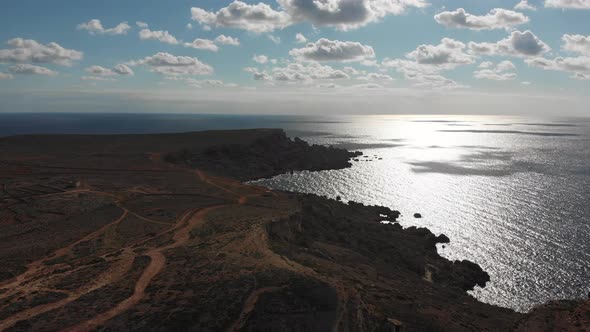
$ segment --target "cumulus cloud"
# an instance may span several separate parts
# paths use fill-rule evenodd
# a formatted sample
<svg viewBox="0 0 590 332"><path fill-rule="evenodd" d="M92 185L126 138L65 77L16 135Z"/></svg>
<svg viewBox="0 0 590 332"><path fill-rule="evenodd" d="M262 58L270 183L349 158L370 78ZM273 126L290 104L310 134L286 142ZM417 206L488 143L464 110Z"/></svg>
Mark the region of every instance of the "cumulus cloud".
<svg viewBox="0 0 590 332"><path fill-rule="evenodd" d="M415 61L419 64L454 67L455 66L465 64L470 64L474 62L474 58L472 55L465 53L466 46L464 43L448 38L442 38L440 45L420 45L413 51L407 54L406 57Z"/></svg>
<svg viewBox="0 0 590 332"><path fill-rule="evenodd" d="M318 26L331 26L341 30L348 30L357 28L379 20L388 15L399 15L404 13L410 8L423 8L429 5L425 0L276 0L289 15L292 22L298 22L306 21Z"/></svg>
<svg viewBox="0 0 590 332"><path fill-rule="evenodd" d="M163 43L172 44L170 45L175 45L179 44L179 41L172 35L167 31L153 31L149 29L146 28L139 31L139 38L142 40L157 40Z"/></svg>
<svg viewBox="0 0 590 332"><path fill-rule="evenodd" d="M13 79L14 77L13 75L6 73L0 72L0 80L6 80Z"/></svg>
<svg viewBox="0 0 590 332"><path fill-rule="evenodd" d="M114 72L120 75L127 76L127 75L131 76L135 74L134 73L132 69L128 66L124 64L117 64L113 69Z"/></svg>
<svg viewBox="0 0 590 332"><path fill-rule="evenodd" d="M297 33L295 36L295 39L297 43L305 43L307 42L307 38L302 34L301 33Z"/></svg>
<svg viewBox="0 0 590 332"><path fill-rule="evenodd" d="M545 3L545 7L555 8L568 9L590 9L590 0L546 0Z"/></svg>
<svg viewBox="0 0 590 332"><path fill-rule="evenodd" d="M238 87L238 85L234 83L227 83L223 81L210 79L204 80L200 80L192 78L186 77L170 76L165 78L168 80L179 81L184 83L191 87L195 88L218 87L231 88Z"/></svg>
<svg viewBox="0 0 590 332"><path fill-rule="evenodd" d="M302 82L308 84L316 80L324 80L347 79L351 77L342 70L335 69L331 66L323 65L315 62L303 63L294 62L282 67L275 67L268 71L262 71L255 68L245 68L245 71L252 73L255 80L262 80L282 82Z"/></svg>
<svg viewBox="0 0 590 332"><path fill-rule="evenodd" d="M515 31L508 37L495 43L491 43L485 42L481 43L469 42L469 48L470 52L477 55L492 55L511 56L526 57L537 56L548 52L551 48L530 31L528 30L524 32Z"/></svg>
<svg viewBox="0 0 590 332"><path fill-rule="evenodd" d="M481 69L474 72L474 77L479 79L498 80L498 81L513 80L517 78L517 74L511 71L517 70L515 66L512 62L506 60L499 63L495 65L491 62L482 62L479 67Z"/></svg>
<svg viewBox="0 0 590 332"><path fill-rule="evenodd" d="M116 26L112 28L104 28L100 20L96 19L93 19L87 22L79 24L77 27L78 30L87 30L91 34L114 35L123 35L127 33L131 28L127 22L122 22Z"/></svg>
<svg viewBox="0 0 590 332"><path fill-rule="evenodd" d="M238 38L235 38L230 36L222 35L218 35L220 36L216 37L215 41L217 44L224 45L239 46L240 44L240 42Z"/></svg>
<svg viewBox="0 0 590 332"><path fill-rule="evenodd" d="M361 84L358 84L353 86L354 88L367 89L372 89L383 88L383 86L379 84L373 83L365 83Z"/></svg>
<svg viewBox="0 0 590 332"><path fill-rule="evenodd" d="M588 56L590 56L590 36L564 34L562 38L564 44L562 48L567 51L578 53Z"/></svg>
<svg viewBox="0 0 590 332"><path fill-rule="evenodd" d="M137 20L136 24L138 27L143 29L144 28L148 28L149 26L146 22L138 21Z"/></svg>
<svg viewBox="0 0 590 332"><path fill-rule="evenodd" d="M557 57L553 59L537 58L526 59L525 62L530 66L548 70L568 72L572 74L572 78L584 80L590 78L590 57L586 56L580 56L578 57Z"/></svg>
<svg viewBox="0 0 590 332"><path fill-rule="evenodd" d="M392 81L393 79L390 75L379 73L369 73L365 75L357 77L358 80L373 81Z"/></svg>
<svg viewBox="0 0 590 332"><path fill-rule="evenodd" d="M70 49L66 49L54 42L44 45L34 40L28 40L21 38L15 38L8 41L7 44L13 48L7 49L0 49L0 63L24 63L28 62L39 63L51 63L66 66L71 66L74 61L80 60L84 57L82 52Z"/></svg>
<svg viewBox="0 0 590 332"><path fill-rule="evenodd" d="M239 1L234 1L226 7L222 8L215 12L209 12L203 9L195 7L191 8L191 18L200 24L208 26L236 28L256 32L269 32L278 29L282 29L290 24L290 19L288 14L284 12L275 10L265 3L260 3L252 5Z"/></svg>
<svg viewBox="0 0 590 332"><path fill-rule="evenodd" d="M216 52L220 49L218 47L214 42L214 41L207 39L202 39L198 38L196 39L190 43L184 43L184 46L196 49L208 50L211 51Z"/></svg>
<svg viewBox="0 0 590 332"><path fill-rule="evenodd" d="M579 56L571 57L556 57L552 59L537 57L526 59L525 61L529 66L539 68L546 70L561 71L573 74L572 78L584 80L590 79L590 36L574 35L566 34L562 36L563 44L561 49L571 52L580 54Z"/></svg>
<svg viewBox="0 0 590 332"><path fill-rule="evenodd" d="M281 38L277 36L271 35L273 34L269 34L268 33L267 38L275 44L277 45L281 43Z"/></svg>
<svg viewBox="0 0 590 332"><path fill-rule="evenodd" d="M28 64L16 64L9 68L10 72L15 74L38 75L51 76L55 76L59 73L52 70L44 67Z"/></svg>
<svg viewBox="0 0 590 332"><path fill-rule="evenodd" d="M445 89L452 89L465 87L465 86L445 77L440 73L443 71L455 68L460 64L425 64L414 61L402 59L386 59L380 64L384 68L391 68L404 75L404 78L412 82L414 86L426 88Z"/></svg>
<svg viewBox="0 0 590 332"><path fill-rule="evenodd" d="M111 76L116 74L110 69L100 66L95 65L86 68L85 71L93 75L104 76Z"/></svg>
<svg viewBox="0 0 590 332"><path fill-rule="evenodd" d="M131 68L124 64L120 64L111 69L96 65L91 66L86 68L85 71L93 76L98 76L105 77L103 76L130 75L135 74Z"/></svg>
<svg viewBox="0 0 590 332"><path fill-rule="evenodd" d="M375 53L372 47L357 42L333 40L334 41L323 38L314 43L308 43L305 47L293 49L288 53L293 57L305 60L320 61L332 61L347 62L368 60L375 57Z"/></svg>
<svg viewBox="0 0 590 332"><path fill-rule="evenodd" d="M195 75L208 75L213 73L213 68L209 65L200 61L198 58L185 56L176 56L169 53L160 52L136 61L132 61L129 65L144 65L150 68L151 71L168 76Z"/></svg>
<svg viewBox="0 0 590 332"><path fill-rule="evenodd" d="M348 30L357 28L378 20L388 15L399 15L404 13L410 8L423 8L429 5L425 0L277 0L281 9L274 9L265 3L251 4L236 0L217 11L209 11L195 7L191 8L192 19L205 26L228 27L242 29L257 32L269 32L302 22L309 22L317 26L331 26L341 30Z"/></svg>
<svg viewBox="0 0 590 332"><path fill-rule="evenodd" d="M267 56L263 55L254 55L252 59L254 61L260 64L264 64L268 62L269 60Z"/></svg>
<svg viewBox="0 0 590 332"><path fill-rule="evenodd" d="M510 10L499 8L492 9L488 14L481 16L474 15L466 12L462 7L454 11L446 11L433 16L438 23L451 28L465 28L475 30L509 29L522 24L529 22L529 18L521 13Z"/></svg>
<svg viewBox="0 0 590 332"><path fill-rule="evenodd" d="M528 0L521 0L520 2L515 5L514 9L521 10L530 10L535 11L537 8L529 3Z"/></svg>

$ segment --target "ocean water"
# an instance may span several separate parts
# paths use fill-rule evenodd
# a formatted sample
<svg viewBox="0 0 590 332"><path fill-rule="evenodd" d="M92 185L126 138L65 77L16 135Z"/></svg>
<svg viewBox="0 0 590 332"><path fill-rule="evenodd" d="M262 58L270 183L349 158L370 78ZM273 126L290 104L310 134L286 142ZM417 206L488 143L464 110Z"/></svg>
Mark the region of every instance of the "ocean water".
<svg viewBox="0 0 590 332"><path fill-rule="evenodd" d="M486 288L473 290L472 295L484 302L526 311L536 304L553 299L586 297L590 289L590 119L544 119L492 116L366 116L323 118L313 117L132 114L0 114L0 136L31 133L90 133L94 134L176 132L211 129L284 128L290 136L298 136L311 143L337 146L362 151L365 155L349 169L317 172L297 172L255 182L272 188L311 193L389 207L401 211L401 225L427 227L436 234L445 233L452 243L438 249L440 254L450 259L468 259L481 265L492 277ZM423 215L422 219L412 218L417 211Z"/></svg>

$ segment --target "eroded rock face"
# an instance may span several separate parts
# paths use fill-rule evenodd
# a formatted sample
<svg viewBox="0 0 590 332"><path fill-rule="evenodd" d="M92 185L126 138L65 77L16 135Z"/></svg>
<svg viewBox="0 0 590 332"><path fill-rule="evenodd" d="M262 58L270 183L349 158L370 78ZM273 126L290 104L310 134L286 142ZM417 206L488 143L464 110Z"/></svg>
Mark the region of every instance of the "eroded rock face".
<svg viewBox="0 0 590 332"><path fill-rule="evenodd" d="M165 159L176 164L181 163L216 174L227 176L244 181L269 177L288 172L300 170L307 170L314 171L346 168L351 166L350 159L361 154L360 152L349 152L343 149L309 144L302 140L297 138L290 140L282 130L268 130L259 138L254 141L243 144L236 143L214 146L203 149L186 149L168 154Z"/></svg>

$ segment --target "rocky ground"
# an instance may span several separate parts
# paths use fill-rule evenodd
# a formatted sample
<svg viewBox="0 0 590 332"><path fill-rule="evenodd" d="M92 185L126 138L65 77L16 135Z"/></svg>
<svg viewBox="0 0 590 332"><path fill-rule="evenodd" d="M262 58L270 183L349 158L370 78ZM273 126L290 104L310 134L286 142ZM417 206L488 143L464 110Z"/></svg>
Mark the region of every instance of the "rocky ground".
<svg viewBox="0 0 590 332"><path fill-rule="evenodd" d="M582 331L590 326L590 310L588 301L564 301L550 303L526 314L481 303L465 293L477 285L484 286L490 277L471 261L451 262L437 255L435 244L449 239L422 228L403 228L394 222L399 212L352 202L346 204L317 196L273 191L239 182L300 169L317 170L348 167L353 153L289 140L281 130L248 130L156 135L82 136L20 136L0 138L0 331L106 331L139 330L173 331L264 330L311 331L392 331L398 324L406 331Z"/></svg>

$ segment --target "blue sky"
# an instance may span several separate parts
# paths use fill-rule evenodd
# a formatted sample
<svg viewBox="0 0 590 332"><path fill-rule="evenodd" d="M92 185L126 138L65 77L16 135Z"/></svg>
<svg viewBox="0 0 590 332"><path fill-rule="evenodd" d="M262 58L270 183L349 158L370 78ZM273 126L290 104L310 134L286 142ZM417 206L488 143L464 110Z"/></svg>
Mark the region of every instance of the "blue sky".
<svg viewBox="0 0 590 332"><path fill-rule="evenodd" d="M590 77L590 0L452 0L328 0L226 1L165 1L149 0L57 1L3 0L0 10L0 112L41 111L149 111L225 113L495 113L560 114L585 115Z"/></svg>

